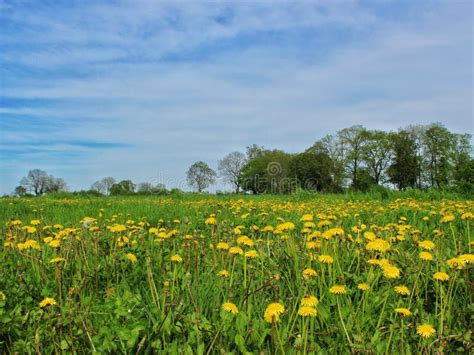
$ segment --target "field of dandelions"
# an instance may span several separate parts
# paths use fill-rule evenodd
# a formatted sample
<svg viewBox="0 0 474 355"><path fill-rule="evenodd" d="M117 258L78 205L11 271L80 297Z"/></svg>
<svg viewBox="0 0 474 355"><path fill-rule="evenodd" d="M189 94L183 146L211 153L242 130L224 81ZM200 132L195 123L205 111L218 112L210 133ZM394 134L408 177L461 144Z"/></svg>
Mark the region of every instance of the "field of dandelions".
<svg viewBox="0 0 474 355"><path fill-rule="evenodd" d="M0 204L2 229L0 251L0 353L170 353L174 354L307 353L335 354L350 353L472 353L473 284L472 277L474 200L352 200L342 197L307 198L203 196L55 199L1 199Z"/></svg>

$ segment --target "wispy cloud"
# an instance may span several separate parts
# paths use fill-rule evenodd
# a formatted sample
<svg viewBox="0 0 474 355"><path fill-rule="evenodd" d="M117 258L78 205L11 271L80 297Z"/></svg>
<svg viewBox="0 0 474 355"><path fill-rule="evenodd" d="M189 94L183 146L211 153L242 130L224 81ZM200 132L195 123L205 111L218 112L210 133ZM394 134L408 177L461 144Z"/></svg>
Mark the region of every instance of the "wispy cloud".
<svg viewBox="0 0 474 355"><path fill-rule="evenodd" d="M91 2L72 4L68 2L32 3L0 2L0 74L2 81L0 88L1 190L8 193L29 168L40 167L67 178L72 188L86 188L96 179L107 174L138 181L155 179L158 175L170 183L184 180L184 171L196 159L206 160L213 166L225 152L242 149L252 142L294 151L302 150L324 135L353 124L363 124L371 128L394 129L407 124L440 121L455 131L472 131L472 11L470 2L376 2L362 6L360 2L343 0L334 2L189 2L120 1L108 4Z"/></svg>

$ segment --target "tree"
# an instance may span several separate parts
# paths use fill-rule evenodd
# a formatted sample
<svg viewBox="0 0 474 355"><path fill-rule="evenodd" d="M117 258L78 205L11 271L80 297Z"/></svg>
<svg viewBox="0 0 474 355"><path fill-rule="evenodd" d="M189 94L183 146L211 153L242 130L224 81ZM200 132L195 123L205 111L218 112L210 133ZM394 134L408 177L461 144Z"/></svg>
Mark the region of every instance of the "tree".
<svg viewBox="0 0 474 355"><path fill-rule="evenodd" d="M450 169L449 156L453 142L453 135L445 127L438 123L436 123L427 127L423 135L424 157L425 169L430 187L440 188L447 185Z"/></svg>
<svg viewBox="0 0 474 355"><path fill-rule="evenodd" d="M257 144L253 144L246 147L247 162L248 161L249 161L257 158L262 156L264 154L265 150L266 149L262 146L258 146Z"/></svg>
<svg viewBox="0 0 474 355"><path fill-rule="evenodd" d="M254 159L248 160L247 164L243 167L240 179L240 184L245 191L250 191L255 194L260 193L285 193L293 190L294 188L295 181L288 177L288 167L291 157L291 155L280 150L265 150L256 155Z"/></svg>
<svg viewBox="0 0 474 355"><path fill-rule="evenodd" d="M362 149L362 159L366 166L368 172L372 178L373 182L378 185L382 182L383 176L386 169L390 163L392 151L390 141L387 133L382 131L365 131L366 141ZM364 177L365 185L368 180Z"/></svg>
<svg viewBox="0 0 474 355"><path fill-rule="evenodd" d="M110 192L112 185L116 184L116 180L112 177L105 177L99 181L97 181L91 185L91 190L94 190L104 195L109 195L111 191Z"/></svg>
<svg viewBox="0 0 474 355"><path fill-rule="evenodd" d="M417 151L417 144L414 136L405 130L401 130L397 133L393 133L388 136L391 142L393 155L392 162L388 169L388 173L389 179L400 191L410 187L416 187L419 167Z"/></svg>
<svg viewBox="0 0 474 355"><path fill-rule="evenodd" d="M56 178L52 175L48 175L45 171L39 169L35 169L29 171L28 175L21 180L20 185L28 192L32 192L35 196L39 196L48 193L62 191L66 189L66 183L64 179L60 178Z"/></svg>
<svg viewBox="0 0 474 355"><path fill-rule="evenodd" d="M240 183L239 179L241 172L247 161L245 156L243 153L236 151L228 154L223 159L218 162L218 169L222 177L224 177L227 182L231 183L236 193L240 193Z"/></svg>
<svg viewBox="0 0 474 355"><path fill-rule="evenodd" d="M289 176L295 179L299 187L308 190L313 190L318 191L325 190L329 191L333 189L333 180L330 173L332 162L327 154L323 153L304 152L296 155L291 158L288 168L289 172Z"/></svg>
<svg viewBox="0 0 474 355"><path fill-rule="evenodd" d="M187 181L190 186L197 189L198 192L200 193L205 189L211 184L215 182L217 175L214 170L209 167L205 162L199 161L191 165L187 172Z"/></svg>
<svg viewBox="0 0 474 355"><path fill-rule="evenodd" d="M28 195L28 190L23 186L20 185L16 187L13 193L14 196L20 197L24 197Z"/></svg>
<svg viewBox="0 0 474 355"><path fill-rule="evenodd" d="M142 182L137 185L137 192L140 193L151 193L153 189L153 185L151 183L147 182Z"/></svg>
<svg viewBox="0 0 474 355"><path fill-rule="evenodd" d="M48 185L49 175L44 171L39 169L29 170L29 174L20 181L20 185L24 187L28 191L32 192L35 196L39 196L45 193Z"/></svg>
<svg viewBox="0 0 474 355"><path fill-rule="evenodd" d="M52 193L57 192L64 191L67 189L67 185L64 179L60 178L56 178L50 175L48 178L48 182L46 188L45 193Z"/></svg>
<svg viewBox="0 0 474 355"><path fill-rule="evenodd" d="M360 169L362 161L362 154L364 145L366 141L366 129L363 127L358 125L340 130L338 136L340 141L343 158L348 174L351 178L351 186L357 190L359 187L357 178L358 176L358 170Z"/></svg>
<svg viewBox="0 0 474 355"><path fill-rule="evenodd" d="M345 166L343 145L341 141L338 136L328 135L318 141L316 141L314 145L306 151L318 154L326 154L329 158L331 162L329 170L331 176L333 181L333 188L335 192L341 190L344 183L345 177L344 164Z"/></svg>
<svg viewBox="0 0 474 355"><path fill-rule="evenodd" d="M113 195L124 195L133 193L135 190L135 184L130 180L123 180L118 183L112 185L110 189L110 194Z"/></svg>

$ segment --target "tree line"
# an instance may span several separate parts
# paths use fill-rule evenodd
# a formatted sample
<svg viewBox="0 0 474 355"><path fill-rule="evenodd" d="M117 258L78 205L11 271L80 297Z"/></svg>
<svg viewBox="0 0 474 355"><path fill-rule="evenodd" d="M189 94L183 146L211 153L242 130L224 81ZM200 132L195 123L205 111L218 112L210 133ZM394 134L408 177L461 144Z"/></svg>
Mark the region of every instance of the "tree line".
<svg viewBox="0 0 474 355"><path fill-rule="evenodd" d="M379 130L370 130L358 125L343 129L332 135L328 135L317 141L303 152L295 154L291 154L278 149L269 150L257 145L248 146L246 153L232 152L219 161L218 168L220 174L233 188L235 192L248 191L255 194L264 193L288 193L299 189L337 193L349 190L366 191L378 186L403 190L410 188L417 189L449 189L458 192L472 194L474 190L474 161L471 155L472 151L470 134L459 134L451 132L439 122L427 125L412 125L394 132L387 132ZM215 181L218 174L203 162L197 162L190 167L187 174L189 184L198 191L202 191Z"/></svg>
<svg viewBox="0 0 474 355"><path fill-rule="evenodd" d="M246 192L255 194L270 193L290 193L299 189L322 192L339 193L349 190L364 191L379 187L394 188L399 190L414 189L447 189L465 194L474 194L474 161L471 155L472 151L470 134L459 134L451 132L439 122L428 125L412 125L394 132L367 129L359 125L345 128L332 135L328 135L316 142L301 153L291 154L279 149L270 149L254 144L247 147L245 153L234 151L219 160L216 172L203 161L194 162L187 171L187 184L196 191L203 192L220 177L236 193ZM116 181L113 177L106 177L94 183L86 193L102 195L153 194L165 194L170 193L163 184L154 185L148 182L136 184L129 180ZM22 179L14 194L18 196L32 195L36 196L66 190L66 183L63 179L54 177L39 169L35 169Z"/></svg>

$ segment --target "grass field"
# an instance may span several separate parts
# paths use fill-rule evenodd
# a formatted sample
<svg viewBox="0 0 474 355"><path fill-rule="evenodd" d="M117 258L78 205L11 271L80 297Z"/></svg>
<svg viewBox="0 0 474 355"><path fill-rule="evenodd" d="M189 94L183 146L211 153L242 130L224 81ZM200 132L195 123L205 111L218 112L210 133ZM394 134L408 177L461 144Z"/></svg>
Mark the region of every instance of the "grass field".
<svg viewBox="0 0 474 355"><path fill-rule="evenodd" d="M189 195L178 197L117 197L62 199L2 199L0 203L2 230L0 253L0 349L21 353L152 353L332 353L397 353L472 352L472 262L472 228L474 201L458 199L444 200L416 199L357 200L331 196L317 198Z"/></svg>

